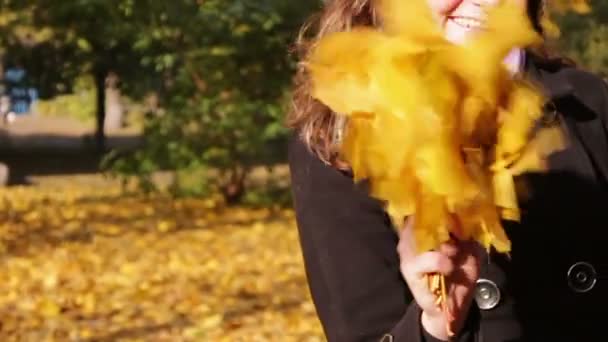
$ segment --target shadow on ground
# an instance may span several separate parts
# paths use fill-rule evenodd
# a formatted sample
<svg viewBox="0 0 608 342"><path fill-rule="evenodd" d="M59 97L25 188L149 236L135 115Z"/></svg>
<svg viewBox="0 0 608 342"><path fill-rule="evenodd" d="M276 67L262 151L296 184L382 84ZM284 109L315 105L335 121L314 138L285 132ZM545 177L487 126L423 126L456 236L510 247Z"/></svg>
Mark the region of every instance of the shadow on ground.
<svg viewBox="0 0 608 342"><path fill-rule="evenodd" d="M28 177L35 176L86 174L96 173L100 171L99 167L104 154L96 150L91 136L67 136L47 134L32 134L9 138L0 131L0 163L6 164L10 171L7 185L29 185ZM107 137L106 152L112 149L129 150L134 149L141 145L141 137L135 135Z"/></svg>

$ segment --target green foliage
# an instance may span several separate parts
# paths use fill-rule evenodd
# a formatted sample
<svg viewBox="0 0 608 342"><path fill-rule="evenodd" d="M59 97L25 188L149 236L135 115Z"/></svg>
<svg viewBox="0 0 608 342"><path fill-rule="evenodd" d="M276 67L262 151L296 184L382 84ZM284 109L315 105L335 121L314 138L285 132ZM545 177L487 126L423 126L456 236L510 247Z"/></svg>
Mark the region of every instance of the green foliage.
<svg viewBox="0 0 608 342"><path fill-rule="evenodd" d="M295 65L287 51L302 23L319 4L315 1L253 0L226 1L222 0L90 0L68 1L44 0L0 0L4 11L15 15L6 17L7 28L13 28L14 38L5 40L17 51L22 42L16 33L18 25L28 27L37 34L37 43L26 48L25 56L37 48L49 57L28 61L39 66L35 74L51 74L52 67L43 61L56 60L60 76L45 78L57 80L52 87L73 91L76 75L87 73L95 76L98 88L101 76L113 71L121 77L121 91L136 98L154 90L159 95L164 115L150 115L145 123L143 148L131 153L115 151L107 157L103 166L124 177L136 176L145 190L155 190L152 174L164 170L174 171L176 175L173 190L180 193L204 193L215 185L223 192L229 201L241 199L245 180L252 167L284 160L284 143L287 131L282 126L287 91ZM79 95L75 92L57 103L75 100ZM212 177L205 170L217 171Z"/></svg>
<svg viewBox="0 0 608 342"><path fill-rule="evenodd" d="M5 0L2 4L2 12L15 14L12 21L8 21L4 28L6 35L3 44L8 52L9 62L18 61L26 66L33 81L42 91L42 97L51 97L57 94L72 92L73 82L82 75L102 69L117 71L133 70L138 62L130 46L140 25L129 24L127 16L121 16L118 7L127 0L92 1L81 1L21 0L17 1Z"/></svg>
<svg viewBox="0 0 608 342"><path fill-rule="evenodd" d="M50 99L42 100L38 101L36 105L36 114L51 117L70 117L85 122L93 122L95 118L95 99L96 97L94 81L91 77L84 76L76 80L74 86L72 93L57 96Z"/></svg>
<svg viewBox="0 0 608 342"><path fill-rule="evenodd" d="M113 169L123 175L137 175L147 187L151 173L162 170L176 170L180 175L190 170L212 169L220 172L212 177L200 173L200 178L220 189L228 199L239 200L244 193L243 188L248 172L256 165L283 161L286 132L283 123L286 96L295 64L288 54L288 48L304 18L310 14L312 4L293 3L275 0L258 1L206 1L191 15L182 16L174 29L167 29L168 32L179 32L180 42L165 53L146 60L158 70L170 71L170 86L165 89L167 114L150 118L146 125L144 148L113 163ZM141 41L141 48L150 48L152 41Z"/></svg>
<svg viewBox="0 0 608 342"><path fill-rule="evenodd" d="M562 32L562 36L559 42L563 51L582 65L597 73L608 76L608 2L604 0L591 0L592 12L586 15L579 15L572 13L568 13L562 16L558 19Z"/></svg>
<svg viewBox="0 0 608 342"><path fill-rule="evenodd" d="M94 80L90 75L85 74L79 77L74 80L71 92L65 94L57 95L48 99L43 99L36 102L35 111L37 115L48 117L68 117L89 124L93 124L95 120L96 110L96 92ZM121 99L124 107L126 120L125 125L129 127L140 127L144 109L142 104L123 95Z"/></svg>
<svg viewBox="0 0 608 342"><path fill-rule="evenodd" d="M252 186L242 199L243 204L254 208L263 207L270 207L289 208L293 207L292 197L289 187L273 182L260 186Z"/></svg>

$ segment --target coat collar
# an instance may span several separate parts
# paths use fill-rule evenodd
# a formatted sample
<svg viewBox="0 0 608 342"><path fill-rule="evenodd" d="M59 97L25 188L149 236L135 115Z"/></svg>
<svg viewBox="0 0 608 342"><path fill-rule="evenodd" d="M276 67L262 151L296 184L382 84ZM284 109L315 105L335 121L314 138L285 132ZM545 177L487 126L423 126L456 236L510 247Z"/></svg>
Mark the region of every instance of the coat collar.
<svg viewBox="0 0 608 342"><path fill-rule="evenodd" d="M577 92L577 87L573 84L572 73L557 63L546 62L530 53L526 66L526 74L531 81L537 83L545 94L547 100L544 111L544 118L559 116L567 126L572 135L574 145L582 147L581 153L575 155L580 164L586 158L590 162L589 166L597 179L603 185L608 186L608 159L605 154L608 149L608 138L604 126L602 109L598 108L583 94Z"/></svg>
<svg viewBox="0 0 608 342"><path fill-rule="evenodd" d="M533 53L527 52L527 55L525 65L525 72L529 79L540 86L548 102L557 101L571 96L575 96L575 88L568 76L562 72L557 72L560 67L555 63L543 61Z"/></svg>

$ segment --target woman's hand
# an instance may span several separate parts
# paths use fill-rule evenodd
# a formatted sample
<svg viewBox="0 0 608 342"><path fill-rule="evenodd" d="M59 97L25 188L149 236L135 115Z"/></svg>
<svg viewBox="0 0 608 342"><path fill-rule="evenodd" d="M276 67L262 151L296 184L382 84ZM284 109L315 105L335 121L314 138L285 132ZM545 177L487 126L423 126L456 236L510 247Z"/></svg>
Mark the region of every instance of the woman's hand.
<svg viewBox="0 0 608 342"><path fill-rule="evenodd" d="M417 303L423 311L421 319L423 327L427 332L436 338L443 340L449 340L446 328L449 325L454 333L458 333L466 320L474 294L475 285L479 275L479 262L482 249L476 242L454 241L444 244L436 251L417 254L412 226L412 219L410 218L400 233L400 241L397 249L400 256L401 272L407 283ZM449 322L441 307L436 304L436 297L430 292L426 275L430 273L439 273L445 276L448 293L448 305L453 315L453 321Z"/></svg>

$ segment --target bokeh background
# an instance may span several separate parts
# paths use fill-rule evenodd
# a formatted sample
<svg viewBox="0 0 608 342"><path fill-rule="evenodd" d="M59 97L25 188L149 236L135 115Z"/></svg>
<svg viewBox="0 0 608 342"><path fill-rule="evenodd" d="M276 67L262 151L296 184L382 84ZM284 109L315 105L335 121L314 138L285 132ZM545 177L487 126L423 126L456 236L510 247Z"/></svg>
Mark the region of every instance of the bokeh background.
<svg viewBox="0 0 608 342"><path fill-rule="evenodd" d="M296 58L290 51L300 26L321 5L320 1L254 0L0 0L0 341L324 341L308 291L291 203L285 145L288 133L283 125ZM583 16L570 13L554 14L562 33L551 45L593 72L608 77L608 1L594 0L592 12Z"/></svg>

